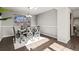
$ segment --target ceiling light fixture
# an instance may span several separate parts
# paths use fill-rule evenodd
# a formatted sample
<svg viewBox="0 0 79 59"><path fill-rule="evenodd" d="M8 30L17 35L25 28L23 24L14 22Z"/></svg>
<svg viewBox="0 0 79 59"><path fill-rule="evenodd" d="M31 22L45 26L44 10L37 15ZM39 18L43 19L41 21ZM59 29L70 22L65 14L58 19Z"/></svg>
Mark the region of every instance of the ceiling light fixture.
<svg viewBox="0 0 79 59"><path fill-rule="evenodd" d="M33 17L32 16L30 13L31 10L36 10L38 8L36 7L27 7L27 15L25 16L29 17Z"/></svg>
<svg viewBox="0 0 79 59"><path fill-rule="evenodd" d="M31 8L29 7L27 7L27 12L26 17L32 17L32 15L30 15L30 12Z"/></svg>

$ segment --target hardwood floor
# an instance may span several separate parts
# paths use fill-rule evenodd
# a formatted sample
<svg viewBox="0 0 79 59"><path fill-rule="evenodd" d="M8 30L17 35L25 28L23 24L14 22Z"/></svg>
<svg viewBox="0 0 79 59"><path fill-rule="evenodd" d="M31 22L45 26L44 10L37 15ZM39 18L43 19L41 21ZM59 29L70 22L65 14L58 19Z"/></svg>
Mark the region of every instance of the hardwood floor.
<svg viewBox="0 0 79 59"><path fill-rule="evenodd" d="M14 48L13 41L13 37L5 37L5 39L4 37L0 43L0 51L28 51L28 50L25 46L16 50Z"/></svg>
<svg viewBox="0 0 79 59"><path fill-rule="evenodd" d="M73 50L78 51L79 51L79 37L71 37L71 40L68 42L67 47Z"/></svg>
<svg viewBox="0 0 79 59"><path fill-rule="evenodd" d="M3 38L1 42L0 43L0 51L13 51L14 50L13 41L13 37L6 37L8 38Z"/></svg>
<svg viewBox="0 0 79 59"><path fill-rule="evenodd" d="M60 49L61 49L60 51L64 51L61 48L66 47L67 50L68 48L75 51L79 51L79 37L75 37L75 38L73 36L71 39L67 44L64 44L64 43L57 41L55 38L49 37L48 36L42 35L42 37L45 37L49 39L49 41L47 41L40 45L34 48L31 48L30 51L44 51L45 50L49 51L50 50L50 51L56 51ZM26 46L24 46L18 49L17 49L16 50L14 49L14 45L13 45L13 37L7 37L2 39L2 41L0 42L0 51L29 51L28 48ZM41 43L41 41L38 44ZM36 43L34 43L35 45ZM56 45L55 47L54 45ZM52 45L52 48L51 45ZM60 48L60 47L62 47ZM65 51L66 51L66 50Z"/></svg>

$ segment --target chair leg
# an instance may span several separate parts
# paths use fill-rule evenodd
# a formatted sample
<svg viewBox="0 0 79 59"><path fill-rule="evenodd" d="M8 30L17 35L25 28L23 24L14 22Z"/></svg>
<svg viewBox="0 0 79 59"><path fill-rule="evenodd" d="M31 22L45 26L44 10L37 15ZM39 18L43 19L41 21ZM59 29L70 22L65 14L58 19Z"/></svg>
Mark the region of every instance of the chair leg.
<svg viewBox="0 0 79 59"><path fill-rule="evenodd" d="M14 36L13 41L15 44L16 42L16 38Z"/></svg>

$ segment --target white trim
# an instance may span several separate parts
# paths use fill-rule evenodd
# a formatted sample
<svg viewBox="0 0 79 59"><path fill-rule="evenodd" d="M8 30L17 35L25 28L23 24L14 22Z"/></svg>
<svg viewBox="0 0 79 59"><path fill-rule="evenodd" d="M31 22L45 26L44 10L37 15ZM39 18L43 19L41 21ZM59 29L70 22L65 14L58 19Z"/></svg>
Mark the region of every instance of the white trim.
<svg viewBox="0 0 79 59"><path fill-rule="evenodd" d="M0 26L1 27L14 27L12 26Z"/></svg>
<svg viewBox="0 0 79 59"><path fill-rule="evenodd" d="M43 33L42 31L41 35L42 34L55 38L57 38L57 36L55 35L50 35L47 33Z"/></svg>

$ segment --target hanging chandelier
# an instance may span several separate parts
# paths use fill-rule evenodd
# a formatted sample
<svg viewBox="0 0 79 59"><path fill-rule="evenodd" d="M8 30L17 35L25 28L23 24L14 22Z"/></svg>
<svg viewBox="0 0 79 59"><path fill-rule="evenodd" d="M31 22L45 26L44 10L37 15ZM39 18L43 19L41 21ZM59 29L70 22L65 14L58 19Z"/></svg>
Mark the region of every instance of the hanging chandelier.
<svg viewBox="0 0 79 59"><path fill-rule="evenodd" d="M32 15L30 15L30 9L31 11L30 7L27 7L27 12L26 17L32 17Z"/></svg>
<svg viewBox="0 0 79 59"><path fill-rule="evenodd" d="M34 10L32 9L36 10L38 8L34 7L27 7L27 12L26 16L28 17L32 17L31 13L30 15L31 10Z"/></svg>

